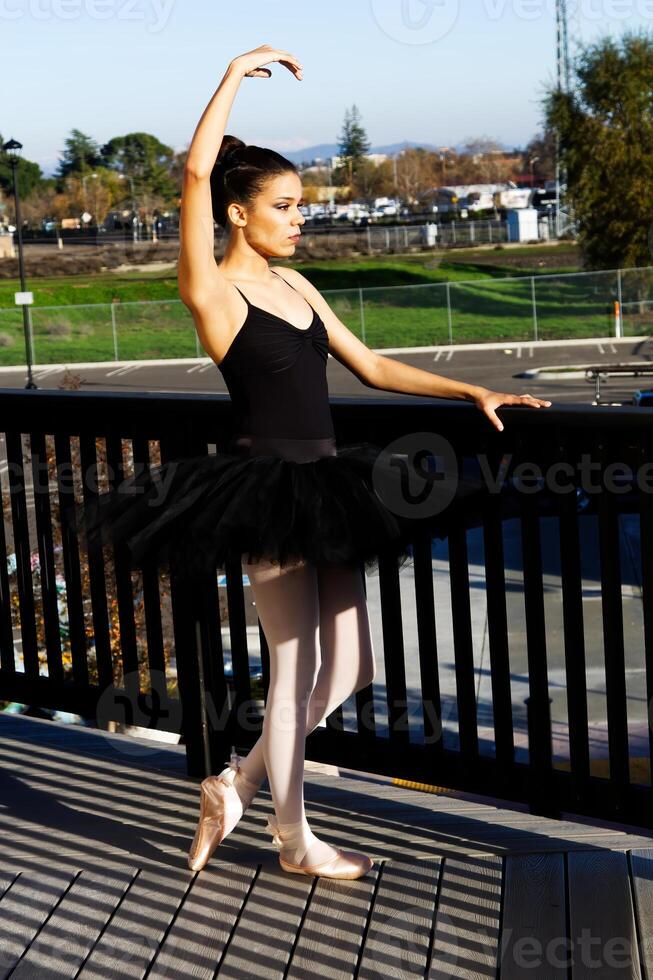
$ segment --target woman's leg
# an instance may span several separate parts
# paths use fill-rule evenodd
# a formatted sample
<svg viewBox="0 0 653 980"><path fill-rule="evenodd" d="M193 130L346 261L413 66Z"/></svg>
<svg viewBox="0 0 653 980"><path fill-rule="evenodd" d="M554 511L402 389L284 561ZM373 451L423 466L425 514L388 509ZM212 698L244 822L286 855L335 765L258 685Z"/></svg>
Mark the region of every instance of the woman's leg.
<svg viewBox="0 0 653 980"><path fill-rule="evenodd" d="M362 570L341 566L317 568L317 580L319 611L319 640L321 655L321 663L308 703L305 733L311 732L320 722L352 694L371 683L375 675L375 663ZM266 775L262 735L241 763L241 772L235 784L245 804L249 804ZM250 582L256 574L255 566L247 566L251 569Z"/></svg>
<svg viewBox="0 0 653 980"><path fill-rule="evenodd" d="M270 681L260 742L283 846L282 855L290 862L304 865L322 862L336 856L336 851L327 843L319 840L311 831L306 819L303 800L305 744L308 702L315 683L319 659L319 605L317 571L313 565L303 562L283 568L264 561L244 565L250 580L259 618L265 635L270 655Z"/></svg>
<svg viewBox="0 0 653 980"><path fill-rule="evenodd" d="M325 566L318 568L318 584L320 615L320 636L321 664L308 707L307 732L311 732L322 720L353 694L372 683L375 676L376 668L363 575L360 569Z"/></svg>

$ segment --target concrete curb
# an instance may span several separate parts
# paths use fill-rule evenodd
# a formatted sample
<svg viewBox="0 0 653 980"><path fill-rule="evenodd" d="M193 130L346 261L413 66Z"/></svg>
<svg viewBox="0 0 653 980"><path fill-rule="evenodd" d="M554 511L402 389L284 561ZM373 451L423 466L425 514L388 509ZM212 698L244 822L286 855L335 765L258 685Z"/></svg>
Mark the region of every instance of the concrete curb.
<svg viewBox="0 0 653 980"><path fill-rule="evenodd" d="M561 346L587 346L591 345L629 343L652 339L647 335L622 338L582 338L574 340L528 341L444 345L413 347L371 348L374 352L382 354L429 353L464 351L511 350L526 348L553 348ZM211 363L211 358L205 357L169 358L133 360L121 360L33 364L32 371L79 369L106 368L116 368L132 366L158 367L168 365L185 365L189 366ZM25 370L25 364L0 366L0 374L15 371ZM524 376L531 376L527 371ZM572 376L565 372L566 377Z"/></svg>

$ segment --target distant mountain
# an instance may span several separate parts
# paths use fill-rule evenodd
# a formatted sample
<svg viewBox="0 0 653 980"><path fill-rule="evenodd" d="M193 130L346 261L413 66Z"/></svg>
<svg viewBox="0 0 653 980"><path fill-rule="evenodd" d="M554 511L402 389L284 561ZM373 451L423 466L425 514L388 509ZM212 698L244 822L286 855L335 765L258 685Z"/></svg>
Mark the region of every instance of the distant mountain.
<svg viewBox="0 0 653 980"><path fill-rule="evenodd" d="M320 144L307 147L300 150L288 151L278 151L295 164L310 163L319 159L324 161L333 156L338 154L338 143ZM431 151L438 151L440 147L430 143L411 141L406 140L400 143L372 146L369 152L391 155L395 154L406 148L422 147Z"/></svg>

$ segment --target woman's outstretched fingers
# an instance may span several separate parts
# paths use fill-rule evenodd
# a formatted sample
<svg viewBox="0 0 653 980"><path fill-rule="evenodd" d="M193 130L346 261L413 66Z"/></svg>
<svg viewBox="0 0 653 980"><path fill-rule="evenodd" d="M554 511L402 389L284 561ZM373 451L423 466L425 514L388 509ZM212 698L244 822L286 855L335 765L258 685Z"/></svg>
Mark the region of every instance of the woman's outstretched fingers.
<svg viewBox="0 0 653 980"><path fill-rule="evenodd" d="M519 395L486 389L475 399L476 405L489 419L500 432L504 427L497 415L495 410L502 405L522 405L532 408L549 407L552 403L548 400L536 398L530 394Z"/></svg>
<svg viewBox="0 0 653 980"><path fill-rule="evenodd" d="M237 65L245 77L259 77L270 78L272 73L265 65L271 62L278 62L290 70L298 79L302 79L302 66L298 58L288 51L274 48L269 45L263 45L234 59L231 65Z"/></svg>

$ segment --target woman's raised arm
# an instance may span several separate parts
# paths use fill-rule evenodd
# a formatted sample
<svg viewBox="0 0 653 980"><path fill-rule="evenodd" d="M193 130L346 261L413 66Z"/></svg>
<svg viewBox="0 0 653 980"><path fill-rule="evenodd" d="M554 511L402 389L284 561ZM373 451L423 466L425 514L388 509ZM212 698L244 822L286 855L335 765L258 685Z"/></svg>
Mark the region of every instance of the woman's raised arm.
<svg viewBox="0 0 653 980"><path fill-rule="evenodd" d="M285 51L263 45L258 48L237 57L230 63L218 87L201 116L190 144L184 169L180 218L180 249L178 267L178 282L180 297L188 307L198 306L208 294L214 296L223 285L226 289L227 280L219 271L214 256L214 225L211 196L210 177L222 143L229 114L241 80L245 77L270 77L270 70L263 67L266 63L278 61L301 79L302 68L295 56Z"/></svg>

